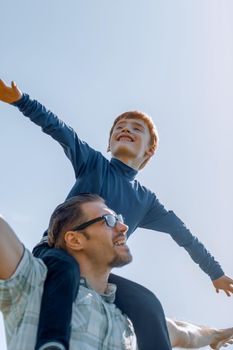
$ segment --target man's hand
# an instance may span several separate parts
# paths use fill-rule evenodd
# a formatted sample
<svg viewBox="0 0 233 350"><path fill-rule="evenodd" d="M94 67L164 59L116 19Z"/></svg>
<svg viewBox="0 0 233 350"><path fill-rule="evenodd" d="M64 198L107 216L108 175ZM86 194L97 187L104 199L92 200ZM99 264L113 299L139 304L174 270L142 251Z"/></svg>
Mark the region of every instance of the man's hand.
<svg viewBox="0 0 233 350"><path fill-rule="evenodd" d="M11 86L7 86L4 81L0 79L0 100L6 103L12 103L17 101L22 97L22 93L18 88L15 82L12 81Z"/></svg>
<svg viewBox="0 0 233 350"><path fill-rule="evenodd" d="M233 295L233 280L225 275L217 279L212 281L213 284L215 288L217 293L219 293L219 290L223 290L227 296L231 296L231 292Z"/></svg>

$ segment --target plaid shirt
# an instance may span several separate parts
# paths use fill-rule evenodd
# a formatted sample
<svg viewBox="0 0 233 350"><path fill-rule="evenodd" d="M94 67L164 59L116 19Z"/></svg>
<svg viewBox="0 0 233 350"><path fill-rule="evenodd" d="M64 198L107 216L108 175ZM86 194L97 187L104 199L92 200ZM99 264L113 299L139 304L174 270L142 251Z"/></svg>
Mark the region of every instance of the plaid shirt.
<svg viewBox="0 0 233 350"><path fill-rule="evenodd" d="M70 350L137 350L136 338L131 321L118 310L114 303L116 285L109 284L106 294L101 295L87 285L86 279L81 279L81 283L79 293L73 305L71 338L70 341ZM25 248L23 256L15 272L9 280L0 280L0 309L3 313L5 326L8 350L33 350L35 346L41 300L44 282L46 278L47 269L42 260L36 258Z"/></svg>

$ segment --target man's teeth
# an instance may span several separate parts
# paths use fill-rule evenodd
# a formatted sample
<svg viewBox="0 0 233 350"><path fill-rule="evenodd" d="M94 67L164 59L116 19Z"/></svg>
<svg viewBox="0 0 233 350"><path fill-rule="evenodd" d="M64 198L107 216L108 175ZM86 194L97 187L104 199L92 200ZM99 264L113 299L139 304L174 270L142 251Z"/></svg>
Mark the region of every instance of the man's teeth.
<svg viewBox="0 0 233 350"><path fill-rule="evenodd" d="M125 244L125 240L120 240L116 242L115 241L114 246L118 246L123 245Z"/></svg>

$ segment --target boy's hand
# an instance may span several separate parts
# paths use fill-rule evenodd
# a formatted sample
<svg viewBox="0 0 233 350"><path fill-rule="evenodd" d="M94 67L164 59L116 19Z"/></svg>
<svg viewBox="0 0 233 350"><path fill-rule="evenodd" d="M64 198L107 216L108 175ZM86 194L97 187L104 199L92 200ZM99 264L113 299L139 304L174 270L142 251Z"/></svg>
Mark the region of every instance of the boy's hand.
<svg viewBox="0 0 233 350"><path fill-rule="evenodd" d="M11 86L7 86L4 81L0 79L0 100L6 103L12 103L17 101L22 97L22 93L18 88L16 84L12 80Z"/></svg>
<svg viewBox="0 0 233 350"><path fill-rule="evenodd" d="M213 284L215 288L217 293L219 293L219 290L223 290L227 296L231 296L231 293L233 293L233 280L225 275L217 279L212 281Z"/></svg>

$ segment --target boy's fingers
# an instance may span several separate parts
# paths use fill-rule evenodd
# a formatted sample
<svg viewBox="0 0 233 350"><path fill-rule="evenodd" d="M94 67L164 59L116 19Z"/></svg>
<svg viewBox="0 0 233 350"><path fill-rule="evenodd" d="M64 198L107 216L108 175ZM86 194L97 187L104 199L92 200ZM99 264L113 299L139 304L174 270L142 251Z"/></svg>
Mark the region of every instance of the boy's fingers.
<svg viewBox="0 0 233 350"><path fill-rule="evenodd" d="M15 90L19 90L16 83L14 82L16 81L12 81L11 84L12 89Z"/></svg>
<svg viewBox="0 0 233 350"><path fill-rule="evenodd" d="M6 87L6 86L5 82L1 79L0 80L0 86L4 88Z"/></svg>
<svg viewBox="0 0 233 350"><path fill-rule="evenodd" d="M225 287L227 288L222 289L226 292L224 293L227 293L228 297L229 295L230 297L233 292L233 289L232 284L230 284Z"/></svg>

